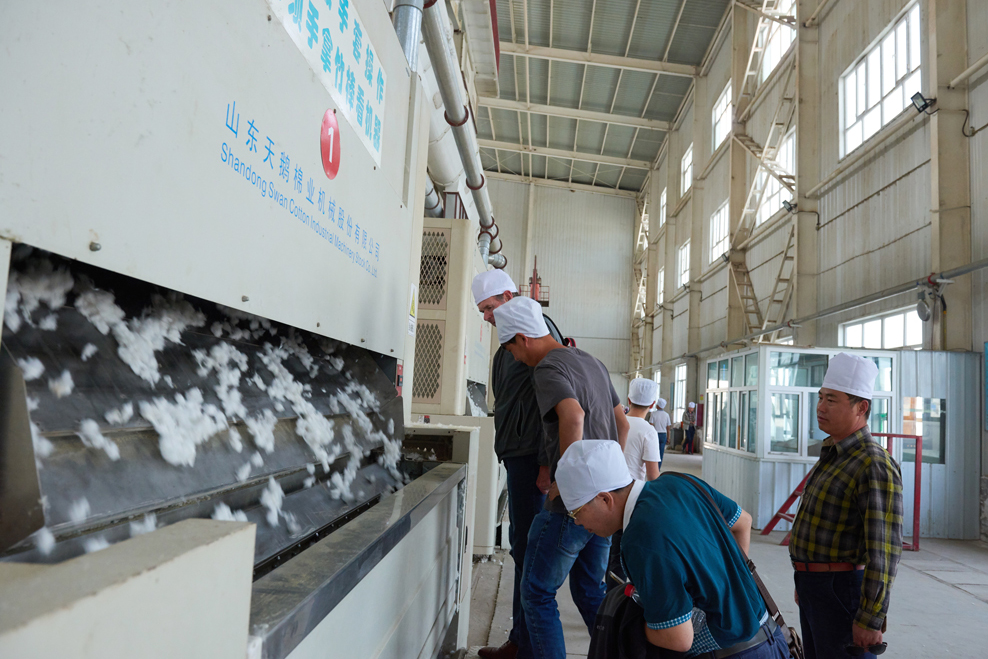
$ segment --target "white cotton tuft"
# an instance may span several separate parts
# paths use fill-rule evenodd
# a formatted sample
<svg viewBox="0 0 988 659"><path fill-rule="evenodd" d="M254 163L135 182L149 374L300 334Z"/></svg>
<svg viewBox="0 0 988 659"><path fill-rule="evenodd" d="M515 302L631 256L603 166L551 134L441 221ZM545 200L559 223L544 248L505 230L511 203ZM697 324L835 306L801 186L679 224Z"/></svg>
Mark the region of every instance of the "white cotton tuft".
<svg viewBox="0 0 988 659"><path fill-rule="evenodd" d="M329 358L331 366L338 372L342 372L344 365L344 361L341 357L333 356Z"/></svg>
<svg viewBox="0 0 988 659"><path fill-rule="evenodd" d="M78 433L83 442L88 447L102 449L113 462L120 458L119 448L116 443L104 436L101 432L98 423L91 419L86 419L80 422L80 429Z"/></svg>
<svg viewBox="0 0 988 659"><path fill-rule="evenodd" d="M38 427L32 420L29 424L36 459L48 458L54 450L54 444L47 438L40 434Z"/></svg>
<svg viewBox="0 0 988 659"><path fill-rule="evenodd" d="M133 403L129 402L116 409L112 409L105 413L104 417L108 423L115 425L122 425L128 422L133 417L134 411Z"/></svg>
<svg viewBox="0 0 988 659"><path fill-rule="evenodd" d="M295 515L289 511L282 513L286 521L286 526L289 532L290 536L296 536L301 532L302 528Z"/></svg>
<svg viewBox="0 0 988 659"><path fill-rule="evenodd" d="M148 513L140 520L130 522L129 526L130 530L130 534L131 538L154 531L157 527L156 515L153 513Z"/></svg>
<svg viewBox="0 0 988 659"><path fill-rule="evenodd" d="M240 432L235 428L230 428L228 435L228 440L231 446L237 453L241 453L243 450L242 438Z"/></svg>
<svg viewBox="0 0 988 659"><path fill-rule="evenodd" d="M42 303L52 311L56 311L65 304L67 295L76 283L66 267L55 268L48 259L39 259L30 262L23 271L11 270L8 281L5 309L14 311L11 321L7 323L12 332L18 329L21 321L33 326L31 315ZM55 329L50 325L54 321L45 319L43 329Z"/></svg>
<svg viewBox="0 0 988 659"><path fill-rule="evenodd" d="M36 398L28 396L26 398L27 408L29 413L34 411L38 409L40 401Z"/></svg>
<svg viewBox="0 0 988 659"><path fill-rule="evenodd" d="M211 326L211 331L213 335L217 338L221 338L223 333L223 328L221 322L214 322Z"/></svg>
<svg viewBox="0 0 988 659"><path fill-rule="evenodd" d="M393 436L395 428L394 419L389 419L388 421L387 428L387 432L389 436Z"/></svg>
<svg viewBox="0 0 988 659"><path fill-rule="evenodd" d="M108 335L112 327L124 320L125 312L114 303L114 294L104 291L92 288L81 293L76 297L75 306L78 311L104 335Z"/></svg>
<svg viewBox="0 0 988 659"><path fill-rule="evenodd" d="M62 398L72 393L74 386L73 378L67 369L62 371L59 377L53 379L49 379L48 383L50 391L58 398Z"/></svg>
<svg viewBox="0 0 988 659"><path fill-rule="evenodd" d="M44 372L45 368L42 362L37 357L30 357L16 360L17 365L21 368L23 377L25 381L32 381L41 377Z"/></svg>
<svg viewBox="0 0 988 659"><path fill-rule="evenodd" d="M259 374L255 373L251 381L256 386L262 391L264 391L267 389L267 385L260 376Z"/></svg>
<svg viewBox="0 0 988 659"><path fill-rule="evenodd" d="M247 522L248 520L246 513L241 510L232 510L226 503L219 503L216 506L212 515L212 519L219 521L232 521Z"/></svg>
<svg viewBox="0 0 988 659"><path fill-rule="evenodd" d="M212 404L203 404L203 394L198 388L192 388L184 394L175 394L173 403L161 398L141 402L139 406L141 415L152 424L159 437L159 448L164 459L170 464L178 466L194 466L197 446L228 426L226 419L222 412Z"/></svg>
<svg viewBox="0 0 988 659"><path fill-rule="evenodd" d="M46 527L43 527L33 534L35 546L36 546L43 556L49 556L56 543L56 541L52 532Z"/></svg>
<svg viewBox="0 0 988 659"><path fill-rule="evenodd" d="M18 305L20 298L20 294L15 290L8 290L5 298L4 323L12 333L16 333L20 328L22 323L21 318L17 310Z"/></svg>
<svg viewBox="0 0 988 659"><path fill-rule="evenodd" d="M84 497L75 501L70 507L68 512L70 520L74 523L81 523L91 514L90 505L87 499Z"/></svg>
<svg viewBox="0 0 988 659"><path fill-rule="evenodd" d="M46 331L53 331L57 329L57 318L55 314L50 314L42 319L38 324L39 329Z"/></svg>
<svg viewBox="0 0 988 659"><path fill-rule="evenodd" d="M307 472L311 475L315 474L315 469L316 471L315 465L311 463L310 463L306 465Z"/></svg>
<svg viewBox="0 0 988 659"><path fill-rule="evenodd" d="M118 322L111 327L118 344L118 355L138 376L152 384L156 384L160 378L159 368L155 353L164 349L168 342L182 345L181 333L189 327L200 327L206 323L205 315L198 311L178 293L170 293L168 297L157 295L152 296L152 308L145 309L141 318L133 318L126 322Z"/></svg>
<svg viewBox="0 0 988 659"><path fill-rule="evenodd" d="M250 457L250 461L253 466L259 468L263 466L264 462L263 458L259 452L255 451Z"/></svg>
<svg viewBox="0 0 988 659"><path fill-rule="evenodd" d="M238 468L236 474L236 478L238 482L242 482L246 481L249 476L251 472L252 467L251 462L248 461Z"/></svg>
<svg viewBox="0 0 988 659"><path fill-rule="evenodd" d="M266 409L262 416L249 418L245 419L245 423L253 438L255 445L270 455L274 450L275 440L273 430L278 420L271 411Z"/></svg>
<svg viewBox="0 0 988 659"><path fill-rule="evenodd" d="M315 476L311 476L306 478L305 478L303 482L303 486L307 489L312 487L314 484L316 480Z"/></svg>
<svg viewBox="0 0 988 659"><path fill-rule="evenodd" d="M95 345L91 343L86 343L81 353L81 358L83 362L85 362L94 355L95 355L98 349Z"/></svg>
<svg viewBox="0 0 988 659"><path fill-rule="evenodd" d="M86 553L93 553L108 548L111 544L102 536L97 536L95 537L86 538L83 543L83 547Z"/></svg>
<svg viewBox="0 0 988 659"><path fill-rule="evenodd" d="M173 380L172 379L170 375L163 375L162 379L166 386L170 388L174 388Z"/></svg>
<svg viewBox="0 0 988 659"><path fill-rule="evenodd" d="M242 403L242 397L239 390L239 386L242 372L247 371L247 356L228 343L218 343L211 348L208 354L202 350L193 350L193 355L199 365L198 374L202 377L206 377L213 371L217 373L218 382L214 389L223 406L225 414L232 419L245 419L248 411Z"/></svg>
<svg viewBox="0 0 988 659"><path fill-rule="evenodd" d="M279 526L279 515L281 511L284 495L280 486L273 477L269 477L268 485L262 493L260 502L268 511L266 517L268 523L272 526Z"/></svg>

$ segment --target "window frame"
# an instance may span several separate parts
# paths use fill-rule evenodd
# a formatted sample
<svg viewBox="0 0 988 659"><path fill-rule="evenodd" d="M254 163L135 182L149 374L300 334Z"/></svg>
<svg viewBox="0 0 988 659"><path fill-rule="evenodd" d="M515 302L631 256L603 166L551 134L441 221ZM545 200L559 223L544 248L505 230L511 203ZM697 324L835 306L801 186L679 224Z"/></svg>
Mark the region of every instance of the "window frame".
<svg viewBox="0 0 988 659"><path fill-rule="evenodd" d="M727 254L730 248L729 239L729 199L723 202L711 215L708 221L708 229L709 265L712 265L725 254Z"/></svg>
<svg viewBox="0 0 988 659"><path fill-rule="evenodd" d="M675 417L671 420L675 423L680 422L685 411L686 407L687 364L684 363L676 365L674 373L674 409Z"/></svg>
<svg viewBox="0 0 988 659"><path fill-rule="evenodd" d="M679 247L677 255L677 288L682 288L690 283L690 245L691 241L687 240Z"/></svg>
<svg viewBox="0 0 988 659"><path fill-rule="evenodd" d="M769 35L764 46L761 62L759 66L758 81L759 86L765 82L782 61L791 46L796 39L796 27L785 26L772 20L769 30ZM795 0L792 0L787 10L790 14L794 13ZM784 47L781 42L788 39ZM767 64L771 61L771 67Z"/></svg>
<svg viewBox="0 0 988 659"><path fill-rule="evenodd" d="M855 319L839 325L839 347L846 348L868 350L922 350L925 344L926 330L923 321L919 319L915 306L910 306L891 311ZM902 317L902 344L886 346L886 322L892 319ZM882 344L878 347L865 347L864 326L876 322L881 322L878 330ZM906 343L910 335L910 314L915 314L920 327L920 343ZM860 345L849 345L847 331L860 326L861 330Z"/></svg>
<svg viewBox="0 0 988 659"><path fill-rule="evenodd" d="M923 89L923 17L920 0L914 0L899 12L896 16L845 70L838 78L839 114L839 159L843 159L866 144L896 118L913 107L909 97ZM885 88L889 81L882 71L889 61L882 51L888 43L894 45L893 65L895 69L890 90ZM899 48L905 51L905 71L899 74ZM848 123L849 99L854 102L854 122ZM853 75L853 94L849 92L848 81ZM878 77L872 86L871 75ZM877 114L877 124L870 118ZM873 94L877 94L877 100L873 100Z"/></svg>
<svg viewBox="0 0 988 659"><path fill-rule="evenodd" d="M680 170L681 178L681 196L684 196L692 188L693 170L693 144L692 141L685 150L681 159L681 166Z"/></svg>
<svg viewBox="0 0 988 659"><path fill-rule="evenodd" d="M732 81L728 80L727 85L721 93L714 104L711 111L711 133L713 141L712 150L714 153L724 141L730 136L733 126L733 114Z"/></svg>
<svg viewBox="0 0 988 659"><path fill-rule="evenodd" d="M658 269L657 276L656 306L662 305L664 302L664 266Z"/></svg>
<svg viewBox="0 0 988 659"><path fill-rule="evenodd" d="M665 186L661 192L659 200L659 209L657 229L663 227L666 221L667 205L667 189Z"/></svg>

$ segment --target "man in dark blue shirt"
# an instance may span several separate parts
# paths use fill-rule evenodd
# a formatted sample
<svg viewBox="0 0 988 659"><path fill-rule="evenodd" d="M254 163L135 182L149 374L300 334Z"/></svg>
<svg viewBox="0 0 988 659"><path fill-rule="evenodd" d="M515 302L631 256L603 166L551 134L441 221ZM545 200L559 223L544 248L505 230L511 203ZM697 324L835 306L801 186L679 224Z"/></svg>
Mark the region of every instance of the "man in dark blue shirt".
<svg viewBox="0 0 988 659"><path fill-rule="evenodd" d="M647 640L654 645L684 653L689 657L721 657L742 656L746 659L785 659L790 656L782 632L768 616L767 610L744 559L750 537L751 517L734 502L698 479L692 483L669 474L649 482L632 480L620 449L611 441L582 440L571 445L557 465L556 480L562 499L577 524L604 538L622 529L621 556L644 613ZM716 511L699 488L706 488L720 512Z"/></svg>

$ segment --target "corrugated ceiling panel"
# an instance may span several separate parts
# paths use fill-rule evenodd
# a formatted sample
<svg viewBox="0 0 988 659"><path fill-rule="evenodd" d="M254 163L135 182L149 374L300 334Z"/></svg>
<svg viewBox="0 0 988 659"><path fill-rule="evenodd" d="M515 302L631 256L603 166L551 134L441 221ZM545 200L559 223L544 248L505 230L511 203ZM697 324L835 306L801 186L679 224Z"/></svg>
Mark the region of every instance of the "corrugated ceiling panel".
<svg viewBox="0 0 988 659"><path fill-rule="evenodd" d="M628 153L631 148L632 138L634 137L635 129L630 127L615 125L611 125L608 130L606 143L604 145L604 155L622 158L626 158Z"/></svg>
<svg viewBox="0 0 988 659"><path fill-rule="evenodd" d="M552 148L569 150L573 148L574 138L574 132L576 128L576 120L563 118L552 118L548 123L548 146Z"/></svg>
<svg viewBox="0 0 988 659"><path fill-rule="evenodd" d="M544 115L533 113L523 113L523 123L530 117L531 122L532 140L533 145L538 146L546 146L546 133L547 135L546 124L548 118Z"/></svg>
<svg viewBox="0 0 988 659"><path fill-rule="evenodd" d="M610 67L588 66L583 91L583 98L582 109L604 112L609 112L614 92L620 74L619 70ZM576 98L579 99L579 92Z"/></svg>
<svg viewBox="0 0 988 659"><path fill-rule="evenodd" d="M497 161L494 150L492 149L481 148L480 151L482 166L485 170L497 170Z"/></svg>
<svg viewBox="0 0 988 659"><path fill-rule="evenodd" d="M624 56L634 16L635 2L626 0L597 0L596 9L596 15L593 27L592 46L593 52L613 55Z"/></svg>
<svg viewBox="0 0 988 659"><path fill-rule="evenodd" d="M580 122L577 143L577 151L595 154L599 154L603 143L605 129L605 125L600 122Z"/></svg>
<svg viewBox="0 0 988 659"><path fill-rule="evenodd" d="M617 185L617 181L620 176L622 168L620 167L608 165L600 165L597 171L596 184L613 188Z"/></svg>
<svg viewBox="0 0 988 659"><path fill-rule="evenodd" d="M632 40L628 56L632 57L657 60L661 59L679 7L679 0L664 0L651 2L643 1L641 6L638 20Z"/></svg>
<svg viewBox="0 0 988 659"><path fill-rule="evenodd" d="M520 137L518 122L518 113L512 110L492 109L490 111L493 118L493 127L498 141L516 143L520 143L521 135Z"/></svg>
<svg viewBox="0 0 988 659"><path fill-rule="evenodd" d="M547 85L548 77L549 60L534 58L527 58L529 61L528 66L531 76L531 85L530 89L521 88L521 97L526 99L526 94L530 93L532 103L547 104L548 100L548 89Z"/></svg>
<svg viewBox="0 0 988 659"><path fill-rule="evenodd" d="M570 170L569 161L564 161L559 159L551 158L547 162L548 172L548 178L559 180L567 180L569 175Z"/></svg>
<svg viewBox="0 0 988 659"><path fill-rule="evenodd" d="M552 104L567 107L576 107L579 98L584 66L580 64L557 62L553 62L552 68L551 89L550 95Z"/></svg>
<svg viewBox="0 0 988 659"><path fill-rule="evenodd" d="M637 160L647 160L652 161L657 155L665 138L666 133L662 131L646 130L640 130L638 134L635 145L630 157Z"/></svg>
<svg viewBox="0 0 988 659"><path fill-rule="evenodd" d="M660 75L645 113L645 117L669 121L673 119L692 83L691 79L677 76Z"/></svg>
<svg viewBox="0 0 988 659"><path fill-rule="evenodd" d="M528 0L527 4L529 13L528 18L529 33L528 37L530 45L549 46L550 20L550 0ZM516 2L515 7L516 16L523 17L525 2ZM522 31L518 33L518 41L524 44L525 36L523 27Z"/></svg>
<svg viewBox="0 0 988 659"><path fill-rule="evenodd" d="M592 163L577 160L573 161L572 181L578 183L589 185L593 184L596 165Z"/></svg>
<svg viewBox="0 0 988 659"><path fill-rule="evenodd" d="M616 97L614 103L614 109L615 113L640 116L652 85L654 75L649 73L633 71L625 71L619 87L616 91Z"/></svg>
<svg viewBox="0 0 988 659"><path fill-rule="evenodd" d="M621 181L621 189L638 191L640 190L647 176L647 170L627 169Z"/></svg>
<svg viewBox="0 0 988 659"><path fill-rule="evenodd" d="M710 41L715 34L717 25L710 26L685 24L681 22L675 36L668 58L670 62L677 62L698 65L702 62Z"/></svg>
<svg viewBox="0 0 988 659"><path fill-rule="evenodd" d="M488 109L485 108L480 111L476 117L476 121L478 136L483 139L488 139L492 138L491 123L489 119Z"/></svg>
<svg viewBox="0 0 988 659"><path fill-rule="evenodd" d="M561 2L556 3L553 21L553 47L586 51L588 42L590 17L592 12L593 0L566 0L565 4Z"/></svg>
<svg viewBox="0 0 988 659"><path fill-rule="evenodd" d="M499 61L499 82L500 96L503 98L514 98L516 92L515 75L515 62L519 59L511 55L502 54Z"/></svg>

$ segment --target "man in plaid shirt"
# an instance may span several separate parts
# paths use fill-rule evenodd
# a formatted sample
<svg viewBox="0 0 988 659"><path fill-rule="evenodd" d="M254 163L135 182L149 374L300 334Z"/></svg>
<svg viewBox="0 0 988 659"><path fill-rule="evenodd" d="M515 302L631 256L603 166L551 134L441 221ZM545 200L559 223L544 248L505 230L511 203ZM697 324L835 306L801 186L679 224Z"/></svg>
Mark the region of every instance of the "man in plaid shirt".
<svg viewBox="0 0 988 659"><path fill-rule="evenodd" d="M831 359L820 393L816 411L820 429L829 434L822 447L820 459L808 480L793 525L789 551L795 571L796 596L807 659L833 659L851 656L845 648L851 645L879 650L892 587L902 547L902 484L899 469L885 450L872 438L868 426L872 394L878 369L872 360L842 352Z"/></svg>

